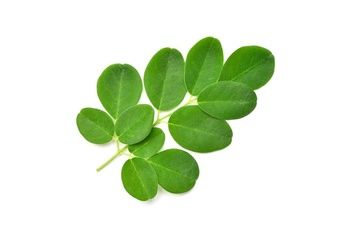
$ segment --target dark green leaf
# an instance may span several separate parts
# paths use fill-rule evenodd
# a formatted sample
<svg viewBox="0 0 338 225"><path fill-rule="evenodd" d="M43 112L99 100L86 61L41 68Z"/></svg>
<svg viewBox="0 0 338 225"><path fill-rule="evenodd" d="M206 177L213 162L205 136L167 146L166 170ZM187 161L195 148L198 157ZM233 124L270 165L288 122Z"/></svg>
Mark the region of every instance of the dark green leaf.
<svg viewBox="0 0 338 225"><path fill-rule="evenodd" d="M128 193L139 200L144 201L151 199L156 195L158 187L158 180L157 175L155 171L151 165L145 160L140 158L134 158L126 161L122 168L121 176L124 187Z"/></svg>
<svg viewBox="0 0 338 225"><path fill-rule="evenodd" d="M221 80L230 80L240 82L246 84L254 90L259 88L265 85L269 81L272 76L274 72L274 68L275 64L274 57L270 51L264 48L256 46L245 46L247 47L242 47L235 51L227 60L224 65L220 79Z"/></svg>
<svg viewBox="0 0 338 225"><path fill-rule="evenodd" d="M92 108L83 108L77 116L76 122L79 130L85 139L92 143L99 144L103 144L111 141L114 133L114 125L113 121L108 114L100 110Z"/></svg>
<svg viewBox="0 0 338 225"><path fill-rule="evenodd" d="M175 149L170 149L159 153L150 158L149 161L155 170L158 176L158 181L161 186L166 190L173 193L181 193L189 191L194 185L199 175L199 168L197 163L193 157L189 154L181 150Z"/></svg>
<svg viewBox="0 0 338 225"><path fill-rule="evenodd" d="M100 100L105 109L116 119L124 110L132 106L137 104L141 95L142 89L142 82L140 77L137 71L132 66L125 64L113 64L105 69L98 80L97 87L97 93Z"/></svg>
<svg viewBox="0 0 338 225"><path fill-rule="evenodd" d="M219 79L223 64L223 53L221 44L216 38L208 37L201 40L191 48L187 56L186 62L185 75L185 80L186 86L190 94L196 96L206 87L211 84L217 82L218 78Z"/></svg>
<svg viewBox="0 0 338 225"><path fill-rule="evenodd" d="M136 144L128 146L129 151L134 155L143 158L148 158L152 156L158 152L162 147L164 143L165 139L165 135L161 129L159 128L153 128L150 134L142 141Z"/></svg>
<svg viewBox="0 0 338 225"><path fill-rule="evenodd" d="M175 141L183 147L190 150L197 152L210 152L222 149L226 147L231 143L232 137L232 131L229 125L224 121L214 118L210 116L204 112L197 106L187 106L177 110L169 119L169 130Z"/></svg>
<svg viewBox="0 0 338 225"><path fill-rule="evenodd" d="M118 118L116 122L116 133L118 140L124 143L129 145L137 143L145 139L150 133L153 126L154 115L154 111L151 106L144 104L133 106L124 111Z"/></svg>
<svg viewBox="0 0 338 225"><path fill-rule="evenodd" d="M146 92L151 102L157 109L162 110L168 110L172 109L178 105L183 99L186 93L186 90L184 82L184 60L180 52L176 49L164 48L155 54L149 63L146 69L144 77L145 86Z"/></svg>
<svg viewBox="0 0 338 225"><path fill-rule="evenodd" d="M238 119L243 117L247 115L254 110L256 105L257 99L255 92L250 88L246 85L241 83L228 81L221 81L211 85L202 91L198 98L198 103L201 109L210 115L217 118L222 119L228 120L233 119Z"/></svg>

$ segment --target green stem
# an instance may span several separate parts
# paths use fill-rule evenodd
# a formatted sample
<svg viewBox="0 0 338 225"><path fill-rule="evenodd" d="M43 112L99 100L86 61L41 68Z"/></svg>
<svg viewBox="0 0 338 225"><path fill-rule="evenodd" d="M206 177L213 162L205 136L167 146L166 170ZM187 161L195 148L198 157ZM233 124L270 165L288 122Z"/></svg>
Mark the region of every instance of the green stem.
<svg viewBox="0 0 338 225"><path fill-rule="evenodd" d="M162 117L161 116L160 118L158 113L158 117L157 119L153 125L155 126L161 123L161 121L171 116L176 110L176 107L175 110L174 110L170 113ZM196 97L192 96L190 96L190 97L186 103L181 106L182 107L183 107L195 102L197 99Z"/></svg>
<svg viewBox="0 0 338 225"><path fill-rule="evenodd" d="M157 116L156 121L159 120L160 116L160 110L157 110Z"/></svg>
<svg viewBox="0 0 338 225"><path fill-rule="evenodd" d="M99 172L107 166L116 158L122 154L127 148L127 146L123 147L122 149L118 149L116 153L104 163L95 170L98 172Z"/></svg>
<svg viewBox="0 0 338 225"><path fill-rule="evenodd" d="M120 143L117 139L116 143L117 147L117 151L120 151Z"/></svg>
<svg viewBox="0 0 338 225"><path fill-rule="evenodd" d="M169 117L173 114L173 112L168 114L167 115L162 117L158 119L157 120L154 124L154 126L159 125L157 124L161 123L161 121Z"/></svg>

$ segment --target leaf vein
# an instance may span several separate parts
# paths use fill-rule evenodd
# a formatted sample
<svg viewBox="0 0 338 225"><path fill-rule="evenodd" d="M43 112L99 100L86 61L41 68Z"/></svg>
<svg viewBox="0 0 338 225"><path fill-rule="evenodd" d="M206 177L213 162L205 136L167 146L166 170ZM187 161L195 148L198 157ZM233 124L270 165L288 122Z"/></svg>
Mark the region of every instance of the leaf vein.
<svg viewBox="0 0 338 225"><path fill-rule="evenodd" d="M214 38L209 44L208 49L205 54L203 61L199 68L197 76L195 76L192 84L192 91L193 93L196 85L196 84L198 81L199 80L201 71L204 65L208 54L212 46L213 41L214 43Z"/></svg>
<svg viewBox="0 0 338 225"><path fill-rule="evenodd" d="M119 113L120 105L120 99L122 87L123 79L122 79L125 73L125 69L123 67L122 72L119 79L119 85L120 83L118 90L117 96L116 109L116 114L115 116L117 117Z"/></svg>
<svg viewBox="0 0 338 225"><path fill-rule="evenodd" d="M149 161L149 163L159 167L163 169L178 175L185 178L191 180L191 181L195 181L197 180L193 178L179 172L170 168L162 166L161 164L156 163L152 161Z"/></svg>
<svg viewBox="0 0 338 225"><path fill-rule="evenodd" d="M216 133L206 132L206 131L193 128L177 124L171 123L167 123L174 126L183 128L184 129L195 131L195 132L205 134L211 136L219 137L223 137L223 136Z"/></svg>
<svg viewBox="0 0 338 225"><path fill-rule="evenodd" d="M140 176L140 175L135 166L132 160L130 160L131 163L134 169L138 179L139 179L140 182L142 187L143 187L145 194L146 192L147 198L150 198L151 197L147 189L146 188L144 183Z"/></svg>
<svg viewBox="0 0 338 225"><path fill-rule="evenodd" d="M232 80L236 80L238 79L251 70L252 70L257 67L269 60L271 58L272 54L268 55L265 59L259 61L255 64L252 65L232 78L230 79Z"/></svg>
<svg viewBox="0 0 338 225"><path fill-rule="evenodd" d="M88 117L85 115L81 113L84 117L98 128L106 134L111 137L113 136L103 127L98 124L93 120L92 120Z"/></svg>
<svg viewBox="0 0 338 225"><path fill-rule="evenodd" d="M168 72L169 61L171 53L171 50L166 61L166 63L164 73L165 76L161 87L162 87L160 93L161 93L160 95L160 99L158 108L160 109L163 102L163 96L165 89L166 81L168 77L167 71Z"/></svg>

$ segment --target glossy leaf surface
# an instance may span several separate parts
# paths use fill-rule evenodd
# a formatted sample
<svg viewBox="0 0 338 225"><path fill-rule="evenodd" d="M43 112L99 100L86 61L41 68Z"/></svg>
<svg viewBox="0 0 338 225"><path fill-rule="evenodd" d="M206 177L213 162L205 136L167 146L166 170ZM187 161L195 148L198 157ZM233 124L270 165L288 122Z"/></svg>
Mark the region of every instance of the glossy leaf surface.
<svg viewBox="0 0 338 225"><path fill-rule="evenodd" d="M185 80L186 86L190 94L196 96L207 86L218 81L223 65L223 52L221 44L216 38L208 37L201 40L194 45L190 50L187 56L186 62L185 73Z"/></svg>
<svg viewBox="0 0 338 225"><path fill-rule="evenodd" d="M153 128L150 134L142 141L136 144L128 146L129 152L130 152L134 155L143 158L148 158L152 156L158 152L162 147L164 143L165 139L165 135L161 129L159 128Z"/></svg>
<svg viewBox="0 0 338 225"><path fill-rule="evenodd" d="M140 98L142 90L142 82L140 77L137 71L132 66L125 64L113 64L105 69L99 78L97 84L97 93L100 100L102 104L107 111L111 116L116 119L122 112L128 108L137 104Z"/></svg>
<svg viewBox="0 0 338 225"><path fill-rule="evenodd" d="M99 144L103 144L111 141L114 134L114 125L113 121L110 116L106 113L98 109L90 108L83 108L77 116L76 123L77 121L77 126L80 132L84 138L88 141L92 143Z"/></svg>
<svg viewBox="0 0 338 225"><path fill-rule="evenodd" d="M235 51L227 60L224 65L220 79L221 80L229 80L243 83L255 90L265 85L271 78L274 72L275 61L274 57L270 51L264 48L257 46L245 46L247 47L242 47Z"/></svg>
<svg viewBox="0 0 338 225"><path fill-rule="evenodd" d="M153 126L154 115L154 111L151 106L144 104L133 106L124 111L118 118L116 122L116 134L119 141L126 144L131 145L139 142L145 139L150 133Z"/></svg>
<svg viewBox="0 0 338 225"><path fill-rule="evenodd" d="M171 134L177 143L183 147L190 150L197 152L210 152L222 149L226 147L231 143L232 137L232 131L230 127L226 122L212 117L206 113L201 110L198 106L187 106L177 110L169 119L169 130Z"/></svg>
<svg viewBox="0 0 338 225"><path fill-rule="evenodd" d="M183 99L186 93L186 90L184 82L184 60L180 52L175 49L165 48L157 52L150 61L145 71L144 79L146 92L152 104L158 109L163 111L172 109L178 105Z"/></svg>
<svg viewBox="0 0 338 225"><path fill-rule="evenodd" d="M150 164L152 165L156 172L158 176L158 181L161 186L166 190L173 193L181 193L186 192L193 188L197 179L199 175L199 168L197 163L193 157L189 154L181 150L175 149L168 149L170 150L163 151L155 155L149 159Z"/></svg>
<svg viewBox="0 0 338 225"><path fill-rule="evenodd" d="M202 91L198 98L198 104L203 111L214 117L225 120L236 119L242 118L252 112L256 106L257 97L254 91L246 85L241 83L228 81L222 81L211 85Z"/></svg>
<svg viewBox="0 0 338 225"><path fill-rule="evenodd" d="M155 171L151 165L145 160L140 158L134 158L126 161L122 168L121 176L124 187L129 194L134 197L142 201L145 201L151 199L156 195L158 187L158 182L157 175Z"/></svg>

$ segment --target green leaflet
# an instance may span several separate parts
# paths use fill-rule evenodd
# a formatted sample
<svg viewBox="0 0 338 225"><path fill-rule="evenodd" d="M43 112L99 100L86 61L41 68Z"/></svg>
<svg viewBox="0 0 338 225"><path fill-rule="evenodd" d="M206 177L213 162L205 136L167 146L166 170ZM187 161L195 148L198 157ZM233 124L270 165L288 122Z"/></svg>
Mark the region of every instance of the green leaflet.
<svg viewBox="0 0 338 225"><path fill-rule="evenodd" d="M129 194L134 197L142 201L145 201L151 199L156 196L157 191L158 187L158 180L157 175L155 171L146 160L139 158L134 158L126 161L122 168L121 176L124 187Z"/></svg>
<svg viewBox="0 0 338 225"><path fill-rule="evenodd" d="M210 115L219 119L229 120L232 119L238 119L243 117L247 115L254 110L255 106L256 108L257 97L254 91L246 85L241 83L234 82L228 81L222 81L211 85L202 91L198 98L198 104L202 110Z"/></svg>
<svg viewBox="0 0 338 225"><path fill-rule="evenodd" d="M257 46L246 46L238 49L228 58L224 65L220 79L221 80L230 80L240 82L246 84L254 90L259 88L265 85L271 78L274 72L274 68L275 64L274 57L270 51L264 48Z"/></svg>
<svg viewBox="0 0 338 225"><path fill-rule="evenodd" d="M174 49L167 48L163 48L154 55L150 61L145 71L144 78L145 89L149 99L154 106L158 109L163 111L172 109L178 105L183 99L186 93L184 81L184 60L181 54L178 50Z"/></svg>
<svg viewBox="0 0 338 225"><path fill-rule="evenodd" d="M78 113L76 120L78 128L83 137L87 140L92 143L99 144L103 144L111 141L114 133L114 125L113 121L108 114L98 109L90 108L84 108Z"/></svg>
<svg viewBox="0 0 338 225"><path fill-rule="evenodd" d="M119 141L126 144L131 145L137 143L141 141L147 137L151 131L153 125L154 115L154 111L151 106L144 104L133 106L124 111L118 118L116 122L115 131Z"/></svg>
<svg viewBox="0 0 338 225"><path fill-rule="evenodd" d="M142 141L138 143L133 145L129 145L128 148L129 152L138 157L144 158L148 158L152 156L158 152L162 147L164 143L165 139L165 135L161 129L159 128L153 128L150 134Z"/></svg>
<svg viewBox="0 0 338 225"><path fill-rule="evenodd" d="M178 144L187 149L197 152L210 152L222 149L226 147L231 143L232 137L232 131L229 125L224 121L214 118L210 116L204 112L197 106L187 106L179 109L170 117L169 122L169 130L172 136Z"/></svg>
<svg viewBox="0 0 338 225"><path fill-rule="evenodd" d="M175 149L170 149L159 153L150 158L149 161L152 166L155 170L157 174L159 184L166 190L173 193L181 193L186 192L193 188L197 179L199 175L199 168L197 163L193 157L189 154L181 150Z"/></svg>
<svg viewBox="0 0 338 225"><path fill-rule="evenodd" d="M103 72L98 80L97 85L97 93L100 100L102 104L107 111L112 117L116 119L123 111L131 106L136 105L140 98L142 90L142 82L140 77L137 71L131 66L127 64L113 64L106 68Z"/></svg>
<svg viewBox="0 0 338 225"><path fill-rule="evenodd" d="M219 79L223 64L223 52L221 44L216 38L208 37L201 40L194 45L190 50L187 56L186 62L185 73L185 80L186 86L190 94L196 96L206 87L211 84L217 82L218 78Z"/></svg>

